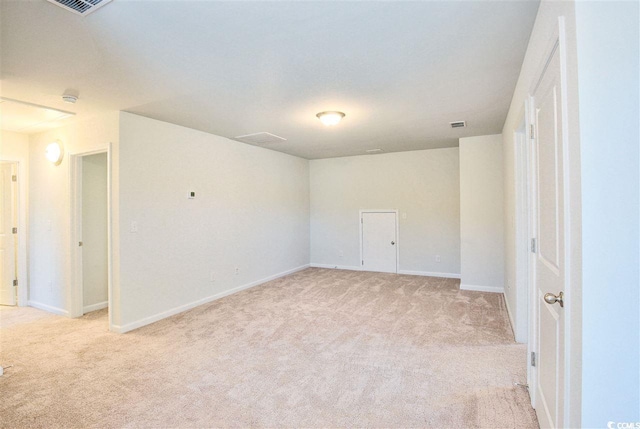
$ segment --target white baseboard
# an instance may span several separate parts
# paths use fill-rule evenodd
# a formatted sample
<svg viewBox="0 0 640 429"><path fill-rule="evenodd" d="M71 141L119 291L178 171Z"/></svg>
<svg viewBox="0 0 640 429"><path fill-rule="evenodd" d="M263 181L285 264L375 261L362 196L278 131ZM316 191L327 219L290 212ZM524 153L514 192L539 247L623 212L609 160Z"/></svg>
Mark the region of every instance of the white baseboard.
<svg viewBox="0 0 640 429"><path fill-rule="evenodd" d="M408 275L423 276L434 277L447 278L458 279L462 278L460 274L452 273L430 272L419 271L399 270L398 274Z"/></svg>
<svg viewBox="0 0 640 429"><path fill-rule="evenodd" d="M123 325L110 325L110 331L118 333L125 333L180 313L210 302L259 285L285 276L305 269L309 267L308 264L293 269L270 276L253 282L230 289L208 297L203 298L193 302L179 306L163 312Z"/></svg>
<svg viewBox="0 0 640 429"><path fill-rule="evenodd" d="M472 291L488 292L495 293L500 293L504 294L504 287L486 286L475 285L463 284L461 282L460 287L461 290Z"/></svg>
<svg viewBox="0 0 640 429"><path fill-rule="evenodd" d="M363 271L362 267L356 266L335 265L327 264L320 264L312 263L311 262L310 267L319 268L338 269L342 270Z"/></svg>
<svg viewBox="0 0 640 429"><path fill-rule="evenodd" d="M83 313L88 313L94 311L100 310L108 307L108 303L109 302L106 301L102 302L86 306L83 307Z"/></svg>
<svg viewBox="0 0 640 429"><path fill-rule="evenodd" d="M69 312L66 310L56 307L30 300L29 299L28 304L29 306L42 310L55 314L63 316L69 317Z"/></svg>

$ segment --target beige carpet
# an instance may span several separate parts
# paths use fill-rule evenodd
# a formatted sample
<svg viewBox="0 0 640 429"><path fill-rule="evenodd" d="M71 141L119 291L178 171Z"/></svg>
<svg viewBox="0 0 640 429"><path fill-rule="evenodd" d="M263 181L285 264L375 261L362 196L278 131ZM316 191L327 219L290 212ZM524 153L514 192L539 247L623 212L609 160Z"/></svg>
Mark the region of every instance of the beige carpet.
<svg viewBox="0 0 640 429"><path fill-rule="evenodd" d="M514 343L501 294L458 291L458 280L312 268L225 298L124 335L112 334L107 331L106 310L95 312L78 319L66 319L29 308L1 308L1 365L12 365L0 379L0 427L45 427L50 428L107 427L137 428L142 427L326 427L537 428L537 422L526 391L513 385L526 380L525 347Z"/></svg>

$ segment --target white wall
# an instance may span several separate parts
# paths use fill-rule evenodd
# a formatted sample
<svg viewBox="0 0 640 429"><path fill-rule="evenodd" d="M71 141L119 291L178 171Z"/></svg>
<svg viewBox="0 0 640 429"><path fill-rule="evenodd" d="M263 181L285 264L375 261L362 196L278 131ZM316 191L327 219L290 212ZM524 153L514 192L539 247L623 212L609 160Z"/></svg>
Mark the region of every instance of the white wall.
<svg viewBox="0 0 640 429"><path fill-rule="evenodd" d="M481 290L503 292L504 269L503 206L502 135L494 135L465 138L460 139L460 228L461 250L461 289Z"/></svg>
<svg viewBox="0 0 640 429"><path fill-rule="evenodd" d="M583 375L582 427L606 427L608 422L640 422L640 345L639 204L640 108L639 6L638 2L576 2L576 13L581 154L582 168L583 348L582 355Z"/></svg>
<svg viewBox="0 0 640 429"><path fill-rule="evenodd" d="M82 249L83 301L84 312L93 311L107 306L108 292L108 245L107 241L108 223L108 211L107 152L82 157L82 237L83 245Z"/></svg>
<svg viewBox="0 0 640 429"><path fill-rule="evenodd" d="M26 306L28 302L28 223L29 214L28 212L29 160L29 140L28 135L4 130L0 132L0 160L5 161L13 161L18 163L18 249L18 302L18 306Z"/></svg>
<svg viewBox="0 0 640 429"><path fill-rule="evenodd" d="M360 269L359 230L359 209L399 209L399 271L426 274L433 273L457 276L460 272L459 179L458 148L440 149L316 160L310 161L311 201L311 261L314 265ZM436 262L435 256L440 254L441 262Z"/></svg>
<svg viewBox="0 0 640 429"><path fill-rule="evenodd" d="M121 219L119 284L118 297L122 312L114 317L117 332L127 331L275 276L308 266L309 262L309 168L307 160L236 142L222 137L127 113L120 113L120 215ZM187 199L189 191L196 191L196 199ZM131 233L131 222L137 223L137 232Z"/></svg>
<svg viewBox="0 0 640 429"><path fill-rule="evenodd" d="M115 112L82 121L78 120L64 127L30 136L29 152L30 156L29 207L29 237L30 261L29 265L30 287L29 304L61 315L70 315L72 294L70 288L71 271L70 250L71 241L70 222L70 189L69 154L107 148L110 141L117 149L118 135L118 114ZM65 155L61 164L57 166L50 163L44 156L47 144L56 139L62 141L65 149ZM113 221L117 225L117 210ZM117 180L117 163L115 163L116 175Z"/></svg>

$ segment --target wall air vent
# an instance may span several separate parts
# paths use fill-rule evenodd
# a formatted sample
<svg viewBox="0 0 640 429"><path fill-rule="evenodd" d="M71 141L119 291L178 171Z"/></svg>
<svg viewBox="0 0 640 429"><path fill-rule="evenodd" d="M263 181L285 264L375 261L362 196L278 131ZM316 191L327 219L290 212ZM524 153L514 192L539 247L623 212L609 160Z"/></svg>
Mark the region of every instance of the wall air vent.
<svg viewBox="0 0 640 429"><path fill-rule="evenodd" d="M452 128L462 128L466 127L466 122L464 121L458 121L454 122L450 122L451 129Z"/></svg>
<svg viewBox="0 0 640 429"><path fill-rule="evenodd" d="M76 14L85 16L98 9L113 0L48 0L48 1Z"/></svg>
<svg viewBox="0 0 640 429"><path fill-rule="evenodd" d="M286 141L286 139L270 133L266 132L262 132L258 133L250 134L234 137L234 140L253 145L261 146L276 143L280 143Z"/></svg>

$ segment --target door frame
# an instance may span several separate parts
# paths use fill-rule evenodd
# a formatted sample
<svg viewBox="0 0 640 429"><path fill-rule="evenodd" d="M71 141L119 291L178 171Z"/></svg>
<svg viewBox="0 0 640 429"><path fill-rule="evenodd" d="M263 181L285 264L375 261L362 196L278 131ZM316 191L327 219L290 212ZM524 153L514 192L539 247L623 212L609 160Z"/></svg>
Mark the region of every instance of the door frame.
<svg viewBox="0 0 640 429"><path fill-rule="evenodd" d="M535 288L535 254L531 250L532 240L537 237L537 210L535 198L536 192L536 176L537 168L534 153L535 147L532 143L531 133L533 121L533 98L529 95L525 100L516 129L513 130L514 140L515 170L514 169L516 205L515 210L516 271L517 317L516 323L520 324L525 316L527 323L526 341L527 347L526 365L527 369L527 380L532 408L536 406L537 380L537 367L531 365L532 354L537 352L537 320L535 316L537 313L538 299ZM526 317L521 310L525 300Z"/></svg>
<svg viewBox="0 0 640 429"><path fill-rule="evenodd" d="M81 317L84 313L83 292L82 252L80 252L78 244L82 236L82 163L83 157L102 153L107 153L107 255L108 297L108 325L112 327L113 301L113 280L112 211L112 143L105 145L92 150L70 153L69 160L70 205L70 257L71 268L69 307L71 317Z"/></svg>
<svg viewBox="0 0 640 429"><path fill-rule="evenodd" d="M395 215L396 237L396 268L395 273L397 274L399 271L400 260L399 259L399 232L398 209L359 209L359 242L360 256L359 260L361 261L360 270L363 270L363 214L368 213L392 213Z"/></svg>
<svg viewBox="0 0 640 429"><path fill-rule="evenodd" d="M531 168L530 163L532 159L530 152L531 148L529 130L531 129L530 118L530 107L529 100L526 100L520 113L517 127L513 132L515 163L515 200L516 204L515 221L515 259L516 267L515 271L516 289L516 317L514 331L517 342L528 343L532 315L530 311L530 272L531 238L534 237L532 229L531 196ZM533 350L529 350L528 356Z"/></svg>
<svg viewBox="0 0 640 429"><path fill-rule="evenodd" d="M563 427L579 427L579 414L571 411L579 409L581 403L580 378L580 368L576 368L572 361L580 362L581 348L571 346L580 340L580 324L573 312L580 313L580 289L579 278L574 285L572 275L579 269L580 261L574 261L572 257L577 241L572 235L575 228L573 224L579 217L579 208L572 204L572 195L573 189L571 167L575 165L573 158L574 150L569 146L578 142L569 142L567 44L565 18L560 16L544 51L545 55L535 74L529 90L529 95L526 101L528 108L527 120L529 125L534 123L535 105L533 96L542 78L548 64L555 50L559 50L561 94L562 93L563 151L564 259L565 264L564 277L564 327L563 394ZM538 339L536 314L538 306L540 305L536 290L536 253L529 252L529 327L528 350L538 353L537 347ZM535 145L529 144L529 208L530 238L537 238L537 208L535 203L537 160L534 155ZM537 367L531 367L530 354L527 359L529 391L533 407L536 408L537 378Z"/></svg>
<svg viewBox="0 0 640 429"><path fill-rule="evenodd" d="M8 158L2 158L0 162L14 164L17 178L16 187L16 211L15 216L17 220L17 226L18 230L15 256L17 260L17 266L16 279L18 280L17 307L24 307L28 306L28 298L29 294L28 283L28 253L27 230L27 183L23 175L26 175L26 168L23 168L21 161L16 159Z"/></svg>

